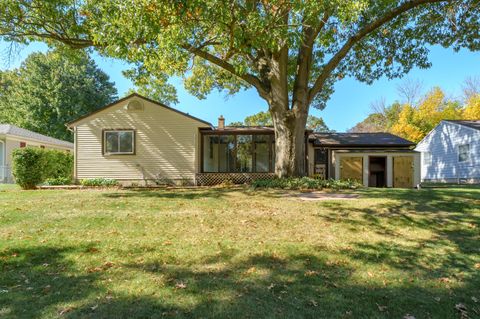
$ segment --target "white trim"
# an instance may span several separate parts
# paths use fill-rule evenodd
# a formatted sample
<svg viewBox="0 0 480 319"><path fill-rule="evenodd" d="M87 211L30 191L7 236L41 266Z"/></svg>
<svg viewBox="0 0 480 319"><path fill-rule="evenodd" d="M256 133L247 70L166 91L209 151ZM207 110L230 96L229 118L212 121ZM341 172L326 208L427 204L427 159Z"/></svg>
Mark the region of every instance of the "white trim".
<svg viewBox="0 0 480 319"><path fill-rule="evenodd" d="M457 163L462 164L467 164L471 162L471 145L470 143L466 143L464 144L460 144L456 146L457 154ZM468 146L468 159L463 161L460 161L460 147L462 147L463 146Z"/></svg>

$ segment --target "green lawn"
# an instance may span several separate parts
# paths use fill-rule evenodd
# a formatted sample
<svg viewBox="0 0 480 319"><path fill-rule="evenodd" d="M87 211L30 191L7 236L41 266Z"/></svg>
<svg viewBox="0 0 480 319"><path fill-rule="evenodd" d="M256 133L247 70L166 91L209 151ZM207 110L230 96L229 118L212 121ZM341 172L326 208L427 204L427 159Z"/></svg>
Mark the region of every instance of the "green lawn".
<svg viewBox="0 0 480 319"><path fill-rule="evenodd" d="M362 196L359 200L303 202L287 196L284 192L253 191L241 189L183 189L146 191L118 190L22 191L12 187L0 189L0 318L170 318L402 318L408 314L418 318L461 318L460 307L469 318L480 318L480 188L429 189L415 190L372 189L358 191Z"/></svg>

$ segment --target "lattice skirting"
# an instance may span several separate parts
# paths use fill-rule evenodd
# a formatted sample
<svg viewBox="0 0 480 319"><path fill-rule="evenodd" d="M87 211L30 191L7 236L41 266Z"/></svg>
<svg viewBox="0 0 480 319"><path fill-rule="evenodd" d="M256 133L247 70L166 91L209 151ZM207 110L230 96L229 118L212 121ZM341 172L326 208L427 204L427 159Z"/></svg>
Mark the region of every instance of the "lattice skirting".
<svg viewBox="0 0 480 319"><path fill-rule="evenodd" d="M271 179L275 177L275 173L196 173L196 184L202 186L207 186L220 184L224 182L230 182L236 184L241 184L248 183L254 180L259 179Z"/></svg>

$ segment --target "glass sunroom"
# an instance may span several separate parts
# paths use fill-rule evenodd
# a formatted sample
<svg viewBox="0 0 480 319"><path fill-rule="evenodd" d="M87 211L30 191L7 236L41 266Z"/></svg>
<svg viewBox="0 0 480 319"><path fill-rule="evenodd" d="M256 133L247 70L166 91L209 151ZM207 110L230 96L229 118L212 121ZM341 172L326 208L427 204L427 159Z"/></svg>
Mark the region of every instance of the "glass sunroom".
<svg viewBox="0 0 480 319"><path fill-rule="evenodd" d="M272 129L265 128L254 130L230 129L201 132L201 161L200 173L197 177L205 179L208 175L210 179L218 176L223 178L228 177L234 180L240 178L246 181L267 174L273 174L275 169L275 153L274 134Z"/></svg>

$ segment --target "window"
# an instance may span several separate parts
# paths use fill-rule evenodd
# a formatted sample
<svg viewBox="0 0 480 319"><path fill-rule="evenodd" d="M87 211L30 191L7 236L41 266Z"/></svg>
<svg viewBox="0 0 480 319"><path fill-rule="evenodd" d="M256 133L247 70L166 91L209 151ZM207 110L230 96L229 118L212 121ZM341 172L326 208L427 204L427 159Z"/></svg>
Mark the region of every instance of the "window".
<svg viewBox="0 0 480 319"><path fill-rule="evenodd" d="M423 155L423 164L426 165L431 165L432 161L432 156L430 152L424 152Z"/></svg>
<svg viewBox="0 0 480 319"><path fill-rule="evenodd" d="M234 167L234 162L235 136L229 135L222 135L218 137L219 144L218 146L219 168L219 172L232 172Z"/></svg>
<svg viewBox="0 0 480 319"><path fill-rule="evenodd" d="M254 159L255 157L254 166L254 172L270 172L270 157L269 153L270 135L253 135L254 143Z"/></svg>
<svg viewBox="0 0 480 319"><path fill-rule="evenodd" d="M470 146L469 144L465 144L463 145L459 145L458 148L458 162L464 162L469 161L470 157Z"/></svg>
<svg viewBox="0 0 480 319"><path fill-rule="evenodd" d="M274 135L239 134L224 135L204 135L202 139L203 146L202 153L203 153L202 160L203 163L202 172L208 173L213 172L226 172L230 173L239 172L245 173L254 172L272 172L274 165Z"/></svg>
<svg viewBox="0 0 480 319"><path fill-rule="evenodd" d="M236 160L236 172L252 172L252 161L253 157L252 150L252 135L237 135L237 147L236 151L237 155Z"/></svg>
<svg viewBox="0 0 480 319"><path fill-rule="evenodd" d="M135 132L132 130L111 130L109 131L104 131L104 154L135 154Z"/></svg>

